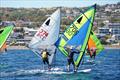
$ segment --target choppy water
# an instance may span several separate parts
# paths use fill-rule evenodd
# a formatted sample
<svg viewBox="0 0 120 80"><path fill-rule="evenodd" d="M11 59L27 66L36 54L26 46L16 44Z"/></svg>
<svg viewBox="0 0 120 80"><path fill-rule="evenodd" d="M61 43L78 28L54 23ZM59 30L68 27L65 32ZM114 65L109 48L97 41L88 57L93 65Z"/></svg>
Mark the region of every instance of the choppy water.
<svg viewBox="0 0 120 80"><path fill-rule="evenodd" d="M84 69L91 69L91 71L85 72L81 72L74 74L63 74L62 72L54 73L55 74L49 73L43 73L43 64L40 58L33 53L32 51L28 50L8 50L8 52L4 54L0 54L0 80L120 80L120 49L107 49L109 50L105 50L100 54L96 57L96 59L95 64L85 64L81 65L79 69L81 70ZM56 57L56 68L54 69L58 69L57 68L61 69L65 68L66 64L66 59L62 54L58 53Z"/></svg>

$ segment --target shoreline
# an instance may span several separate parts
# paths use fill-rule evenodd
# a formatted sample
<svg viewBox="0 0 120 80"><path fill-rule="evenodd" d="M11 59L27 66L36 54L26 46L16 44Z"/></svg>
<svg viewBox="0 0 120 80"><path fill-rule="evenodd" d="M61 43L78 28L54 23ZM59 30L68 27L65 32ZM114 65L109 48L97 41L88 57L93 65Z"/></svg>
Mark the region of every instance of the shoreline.
<svg viewBox="0 0 120 80"><path fill-rule="evenodd" d="M14 50L12 49L18 50L16 49L21 50L28 50L30 49L24 46L10 46L6 48L9 50ZM120 46L104 46L105 49L120 49Z"/></svg>
<svg viewBox="0 0 120 80"><path fill-rule="evenodd" d="M117 46L113 45L104 45L104 48L107 49L120 49L120 45L115 45Z"/></svg>
<svg viewBox="0 0 120 80"><path fill-rule="evenodd" d="M21 50L25 50L30 49L24 46L10 46L6 48L9 50L14 50L12 49L18 50L16 49Z"/></svg>

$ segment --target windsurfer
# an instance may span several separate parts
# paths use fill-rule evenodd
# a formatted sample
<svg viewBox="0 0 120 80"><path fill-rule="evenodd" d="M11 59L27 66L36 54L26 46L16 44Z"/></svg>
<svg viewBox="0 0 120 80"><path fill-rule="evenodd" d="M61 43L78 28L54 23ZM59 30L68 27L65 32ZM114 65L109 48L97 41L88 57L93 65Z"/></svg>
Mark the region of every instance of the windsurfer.
<svg viewBox="0 0 120 80"><path fill-rule="evenodd" d="M88 49L87 47L86 54L86 55L90 55L91 58L89 47Z"/></svg>
<svg viewBox="0 0 120 80"><path fill-rule="evenodd" d="M7 52L7 48L5 48L5 52Z"/></svg>
<svg viewBox="0 0 120 80"><path fill-rule="evenodd" d="M67 62L68 60L67 70L70 71L70 66L71 62L74 68L75 73L77 71L77 67L75 67L74 61L73 56L74 58L74 53L78 54L80 52L76 50L73 50L73 46L70 46L70 48L67 48L68 53Z"/></svg>
<svg viewBox="0 0 120 80"><path fill-rule="evenodd" d="M48 60L48 56L51 56L47 50L48 49L44 49L41 53L42 59L44 64L47 63L48 67L48 69L50 69L50 65Z"/></svg>
<svg viewBox="0 0 120 80"><path fill-rule="evenodd" d="M96 50L98 49L93 48L90 50L90 54L91 52L92 54L91 58L94 58L95 60L96 54Z"/></svg>

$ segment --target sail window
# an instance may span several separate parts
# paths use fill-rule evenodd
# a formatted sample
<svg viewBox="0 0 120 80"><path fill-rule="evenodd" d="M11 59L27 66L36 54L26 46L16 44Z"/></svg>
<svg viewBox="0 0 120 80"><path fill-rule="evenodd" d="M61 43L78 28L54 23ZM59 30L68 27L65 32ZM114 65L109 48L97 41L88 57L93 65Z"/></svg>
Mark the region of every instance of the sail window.
<svg viewBox="0 0 120 80"><path fill-rule="evenodd" d="M45 24L48 26L50 22L50 18Z"/></svg>
<svg viewBox="0 0 120 80"><path fill-rule="evenodd" d="M93 34L92 30L91 32L90 32L92 36Z"/></svg>
<svg viewBox="0 0 120 80"><path fill-rule="evenodd" d="M81 17L76 21L79 23L81 22L83 16Z"/></svg>
<svg viewBox="0 0 120 80"><path fill-rule="evenodd" d="M5 30L0 30L0 35L3 31Z"/></svg>

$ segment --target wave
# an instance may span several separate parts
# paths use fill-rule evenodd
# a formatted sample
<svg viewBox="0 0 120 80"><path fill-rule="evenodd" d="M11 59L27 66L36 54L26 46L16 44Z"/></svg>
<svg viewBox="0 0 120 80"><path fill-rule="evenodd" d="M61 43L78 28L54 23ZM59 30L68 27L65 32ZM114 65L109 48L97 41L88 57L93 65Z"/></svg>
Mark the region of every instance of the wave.
<svg viewBox="0 0 120 80"><path fill-rule="evenodd" d="M0 77L6 77L19 76L33 75L42 74L71 74L75 73L72 71L68 72L61 68L55 67L57 68L51 68L51 70L43 70L39 69L25 70L21 70L13 72L1 72ZM92 70L90 69L85 69L83 70L78 70L77 73L82 72L87 73L85 72L89 72Z"/></svg>

